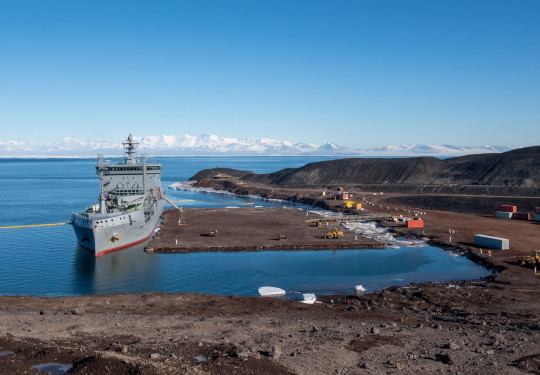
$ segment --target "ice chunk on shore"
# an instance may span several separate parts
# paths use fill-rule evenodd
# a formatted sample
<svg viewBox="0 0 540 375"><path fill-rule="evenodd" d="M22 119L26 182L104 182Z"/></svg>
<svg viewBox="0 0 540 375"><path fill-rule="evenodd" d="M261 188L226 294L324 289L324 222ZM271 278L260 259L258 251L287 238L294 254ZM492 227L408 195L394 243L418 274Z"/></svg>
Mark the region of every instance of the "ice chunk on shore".
<svg viewBox="0 0 540 375"><path fill-rule="evenodd" d="M359 293L364 291L366 290L362 285L358 285L356 286L355 287L355 292Z"/></svg>
<svg viewBox="0 0 540 375"><path fill-rule="evenodd" d="M263 286L258 289L259 294L262 296L281 296L286 294L285 290L284 290L280 288L268 286Z"/></svg>
<svg viewBox="0 0 540 375"><path fill-rule="evenodd" d="M304 300L300 301L300 302L308 304L313 304L316 302L316 298L315 294L311 293L304 293L303 296Z"/></svg>

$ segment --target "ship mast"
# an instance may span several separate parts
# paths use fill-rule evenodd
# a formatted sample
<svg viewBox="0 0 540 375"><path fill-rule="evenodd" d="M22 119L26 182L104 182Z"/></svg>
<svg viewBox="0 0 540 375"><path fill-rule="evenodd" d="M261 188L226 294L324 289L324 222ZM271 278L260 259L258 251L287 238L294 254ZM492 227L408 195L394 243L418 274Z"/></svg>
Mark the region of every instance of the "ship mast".
<svg viewBox="0 0 540 375"><path fill-rule="evenodd" d="M134 156L135 152L134 150L138 148L139 143L133 140L133 138L132 134L130 134L125 142L122 143L125 149L126 149L125 164L137 164L136 158Z"/></svg>
<svg viewBox="0 0 540 375"><path fill-rule="evenodd" d="M106 206L104 190L103 181L103 155L98 155L98 165L97 172L99 176L100 186L100 191L99 200L100 204L99 209L101 214L105 214L106 212Z"/></svg>

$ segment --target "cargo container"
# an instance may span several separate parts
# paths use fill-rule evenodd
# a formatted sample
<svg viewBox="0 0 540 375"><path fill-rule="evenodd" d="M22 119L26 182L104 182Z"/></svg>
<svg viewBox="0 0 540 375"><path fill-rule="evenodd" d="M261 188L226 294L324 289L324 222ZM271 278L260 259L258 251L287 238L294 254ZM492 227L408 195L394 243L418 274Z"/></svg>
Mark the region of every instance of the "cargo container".
<svg viewBox="0 0 540 375"><path fill-rule="evenodd" d="M540 207L536 207L535 212L535 214L540 215Z"/></svg>
<svg viewBox="0 0 540 375"><path fill-rule="evenodd" d="M405 223L407 224L407 228L423 228L424 226L424 221L422 220L409 220Z"/></svg>
<svg viewBox="0 0 540 375"><path fill-rule="evenodd" d="M536 214L535 217L535 221L540 221L540 214Z"/></svg>
<svg viewBox="0 0 540 375"><path fill-rule="evenodd" d="M348 200L350 197L348 192L343 192L339 193L335 195L336 199L341 200Z"/></svg>
<svg viewBox="0 0 540 375"><path fill-rule="evenodd" d="M531 218L531 217L530 213L515 212L514 214L513 212L513 219L520 220L530 220Z"/></svg>
<svg viewBox="0 0 540 375"><path fill-rule="evenodd" d="M508 212L498 211L497 210L496 215L497 218L512 219L512 218L514 214L513 212Z"/></svg>
<svg viewBox="0 0 540 375"><path fill-rule="evenodd" d="M500 205L498 209L498 211L507 212L517 212L517 206L509 205Z"/></svg>
<svg viewBox="0 0 540 375"><path fill-rule="evenodd" d="M476 234L478 235L474 235L474 244L478 246L483 247L501 250L509 250L509 239L502 238L486 235Z"/></svg>

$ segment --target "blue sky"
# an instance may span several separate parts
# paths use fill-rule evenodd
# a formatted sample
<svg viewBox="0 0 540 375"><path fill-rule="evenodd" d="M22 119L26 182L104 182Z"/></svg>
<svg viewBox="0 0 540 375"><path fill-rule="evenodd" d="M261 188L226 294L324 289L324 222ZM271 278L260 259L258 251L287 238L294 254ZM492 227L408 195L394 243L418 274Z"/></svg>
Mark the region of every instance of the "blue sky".
<svg viewBox="0 0 540 375"><path fill-rule="evenodd" d="M297 142L324 143L328 141L355 148L394 144L519 145L540 145L540 1L339 1L51 1L0 1L0 141L14 140L55 141L67 136L82 139L121 139L128 133L143 135L210 133L228 137L266 137Z"/></svg>

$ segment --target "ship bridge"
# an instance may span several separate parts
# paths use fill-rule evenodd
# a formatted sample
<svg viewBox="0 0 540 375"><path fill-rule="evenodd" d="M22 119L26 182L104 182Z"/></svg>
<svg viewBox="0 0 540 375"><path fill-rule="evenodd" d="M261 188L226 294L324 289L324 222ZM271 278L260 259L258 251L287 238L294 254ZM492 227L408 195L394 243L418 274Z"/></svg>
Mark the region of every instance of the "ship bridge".
<svg viewBox="0 0 540 375"><path fill-rule="evenodd" d="M129 165L122 164L98 164L96 167L96 171L97 173L101 172L105 175L125 175L142 174L144 171L143 164ZM159 174L162 172L162 168L161 164L157 163L143 163L146 167L146 173L153 174Z"/></svg>

